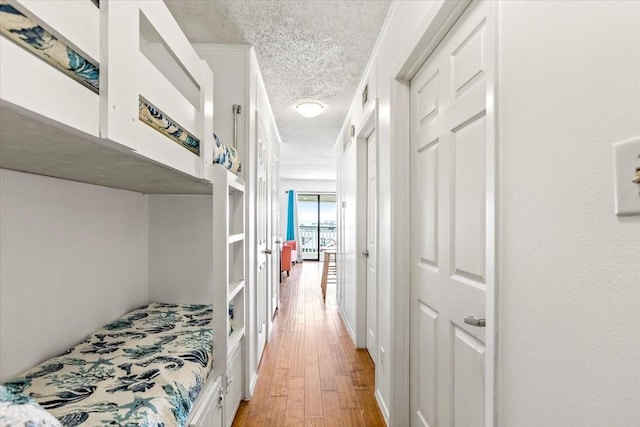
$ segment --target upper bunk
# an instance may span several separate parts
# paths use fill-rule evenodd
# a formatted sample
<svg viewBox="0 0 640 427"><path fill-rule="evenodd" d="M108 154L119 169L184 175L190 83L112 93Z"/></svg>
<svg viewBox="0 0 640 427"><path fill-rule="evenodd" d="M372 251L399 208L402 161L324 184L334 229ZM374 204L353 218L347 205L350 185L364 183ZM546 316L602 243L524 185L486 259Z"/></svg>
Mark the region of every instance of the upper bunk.
<svg viewBox="0 0 640 427"><path fill-rule="evenodd" d="M93 0L0 0L0 146L0 167L10 169L145 193L174 193L211 194L212 168L214 157L221 148L213 136L213 73L205 61L201 60L162 0L101 1ZM237 168L237 160L227 167Z"/></svg>

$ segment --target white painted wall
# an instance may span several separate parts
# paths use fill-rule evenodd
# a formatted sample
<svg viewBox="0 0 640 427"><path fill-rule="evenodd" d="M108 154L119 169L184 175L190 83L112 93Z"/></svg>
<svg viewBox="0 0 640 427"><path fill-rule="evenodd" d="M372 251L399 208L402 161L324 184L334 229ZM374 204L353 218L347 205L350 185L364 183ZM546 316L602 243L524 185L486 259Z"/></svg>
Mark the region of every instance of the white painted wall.
<svg viewBox="0 0 640 427"><path fill-rule="evenodd" d="M149 301L156 302L189 303L211 303L213 299L214 269L212 263L214 238L224 239L226 235L222 223L221 228L214 231L213 216L213 197L206 195L149 195L148 209L149 275ZM223 274L218 274L216 285L225 286Z"/></svg>
<svg viewBox="0 0 640 427"><path fill-rule="evenodd" d="M79 342L86 335L130 310L147 302L147 201L142 194L0 169L0 381L5 381L45 359L54 356Z"/></svg>
<svg viewBox="0 0 640 427"><path fill-rule="evenodd" d="M392 5L384 28L373 52L371 61L351 106L348 123L355 124L357 135L365 119L361 102L361 92L365 84L369 85L369 98L373 103L377 97L379 104L379 119L377 124L378 158L378 236L378 345L388 356L391 346L391 288L392 284L391 269L392 255L390 251L391 246L391 156L395 155L393 145L402 141L391 141L391 85L394 70L419 28L432 19L441 1L424 2L399 2ZM347 203L344 209L344 244L338 258L343 275L339 279L343 295L341 305L348 328L352 331L357 331L356 303L357 263L362 259L359 255L360 249L356 246L357 164L356 150L357 140L353 141L346 152L342 153L342 137L338 137L337 147L340 169L338 173L340 193L339 200ZM388 419L391 394L390 385L392 374L387 358L383 358L376 367L376 393L384 416Z"/></svg>
<svg viewBox="0 0 640 427"><path fill-rule="evenodd" d="M640 45L640 2L578 2L500 2L499 92L500 154L500 240L498 406L500 426L607 426L632 427L640 424L640 257L640 217L621 219L614 215L612 143L640 135L640 56L629 48Z"/></svg>
<svg viewBox="0 0 640 427"><path fill-rule="evenodd" d="M280 175L282 179L288 179L293 180L302 179L311 180L336 181L336 154L333 146L322 143L301 144L297 143L286 143L282 152L282 167Z"/></svg>
<svg viewBox="0 0 640 427"><path fill-rule="evenodd" d="M498 426L635 426L640 417L636 396L640 393L640 258L640 218L616 219L613 204L612 143L640 135L640 57L628 49L640 44L637 23L640 19L640 2L520 2L499 2L499 78L498 91L500 172L499 213L499 322L497 400ZM391 191L391 159L402 139L391 133L390 85L401 58L405 58L442 3L438 2L401 2L392 6L387 26L363 81L369 81L369 93L379 99L378 147L379 291L379 345L390 346L391 239L390 209ZM346 201L343 248L341 255L345 296L342 305L347 323L354 323L353 300L347 297L357 261L352 207L356 199L356 159L352 146L344 154L338 146L339 199ZM390 399L390 373L381 362L376 371L376 393L384 414ZM359 128L362 118L359 90L354 98L348 122Z"/></svg>

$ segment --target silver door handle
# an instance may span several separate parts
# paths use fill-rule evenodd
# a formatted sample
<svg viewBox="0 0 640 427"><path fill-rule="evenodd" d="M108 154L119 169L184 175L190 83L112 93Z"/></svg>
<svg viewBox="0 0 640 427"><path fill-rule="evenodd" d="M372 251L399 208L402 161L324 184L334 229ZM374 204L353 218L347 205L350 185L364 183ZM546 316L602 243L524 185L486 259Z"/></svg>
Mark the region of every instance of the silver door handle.
<svg viewBox="0 0 640 427"><path fill-rule="evenodd" d="M367 250L366 250L362 252L362 255L368 258L370 255L369 251Z"/></svg>
<svg viewBox="0 0 640 427"><path fill-rule="evenodd" d="M283 242L280 240L275 240L276 245L277 244L281 244Z"/></svg>
<svg viewBox="0 0 640 427"><path fill-rule="evenodd" d="M272 254L272 250L270 249L267 249L263 250L263 253L267 255L271 255Z"/></svg>
<svg viewBox="0 0 640 427"><path fill-rule="evenodd" d="M222 388L221 387L219 394L218 402L218 406L219 408L223 408L224 400L224 393Z"/></svg>
<svg viewBox="0 0 640 427"><path fill-rule="evenodd" d="M486 327L486 319L477 319L472 316L466 316L468 317L464 317L464 323L472 326L479 327Z"/></svg>

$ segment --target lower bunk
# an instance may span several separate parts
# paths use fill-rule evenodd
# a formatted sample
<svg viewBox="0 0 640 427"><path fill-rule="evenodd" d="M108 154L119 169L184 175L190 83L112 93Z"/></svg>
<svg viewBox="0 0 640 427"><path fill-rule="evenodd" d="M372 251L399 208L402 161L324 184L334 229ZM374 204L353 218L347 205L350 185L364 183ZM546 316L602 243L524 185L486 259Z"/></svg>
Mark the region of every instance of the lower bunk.
<svg viewBox="0 0 640 427"><path fill-rule="evenodd" d="M213 311L211 305L153 303L129 313L103 327L69 350L36 366L4 384L0 391L0 425L54 426L194 426L198 427L223 425L223 388L230 388L221 378L211 378L212 366L213 332L211 326ZM239 366L241 357L236 357Z"/></svg>

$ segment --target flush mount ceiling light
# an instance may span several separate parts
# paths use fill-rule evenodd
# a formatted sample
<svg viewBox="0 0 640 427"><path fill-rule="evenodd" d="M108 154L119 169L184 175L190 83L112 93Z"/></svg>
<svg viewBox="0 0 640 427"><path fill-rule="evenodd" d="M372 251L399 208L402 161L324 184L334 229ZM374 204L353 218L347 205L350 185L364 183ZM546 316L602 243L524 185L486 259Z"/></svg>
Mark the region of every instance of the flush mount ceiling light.
<svg viewBox="0 0 640 427"><path fill-rule="evenodd" d="M296 105L296 110L303 116L308 118L312 118L317 116L324 111L324 107L321 103L313 101L303 102Z"/></svg>

